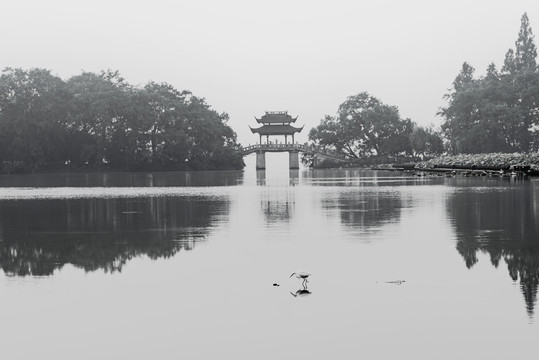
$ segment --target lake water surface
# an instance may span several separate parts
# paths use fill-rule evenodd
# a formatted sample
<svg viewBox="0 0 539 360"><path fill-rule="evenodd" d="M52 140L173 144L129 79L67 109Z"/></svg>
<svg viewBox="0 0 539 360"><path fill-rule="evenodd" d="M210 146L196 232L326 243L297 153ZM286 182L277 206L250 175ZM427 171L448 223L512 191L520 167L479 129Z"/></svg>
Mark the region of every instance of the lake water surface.
<svg viewBox="0 0 539 360"><path fill-rule="evenodd" d="M418 178L407 174L362 170L289 170L281 168L258 173L250 166L244 172L36 175L0 177L0 359L517 359L537 359L539 329L536 308L539 281L539 180L517 180L493 178ZM306 288L290 273L303 269L312 274Z"/></svg>

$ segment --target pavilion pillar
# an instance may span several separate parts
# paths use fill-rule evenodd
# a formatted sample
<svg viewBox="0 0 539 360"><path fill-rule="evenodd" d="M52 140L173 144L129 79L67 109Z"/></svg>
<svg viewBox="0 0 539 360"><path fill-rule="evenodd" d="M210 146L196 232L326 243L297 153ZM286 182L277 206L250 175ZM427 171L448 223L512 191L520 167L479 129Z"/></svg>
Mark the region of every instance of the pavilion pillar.
<svg viewBox="0 0 539 360"><path fill-rule="evenodd" d="M263 151L261 151L256 153L256 169L259 170L264 170L266 169L265 158L265 152Z"/></svg>
<svg viewBox="0 0 539 360"><path fill-rule="evenodd" d="M290 151L289 154L289 169L299 169L299 152L297 151Z"/></svg>

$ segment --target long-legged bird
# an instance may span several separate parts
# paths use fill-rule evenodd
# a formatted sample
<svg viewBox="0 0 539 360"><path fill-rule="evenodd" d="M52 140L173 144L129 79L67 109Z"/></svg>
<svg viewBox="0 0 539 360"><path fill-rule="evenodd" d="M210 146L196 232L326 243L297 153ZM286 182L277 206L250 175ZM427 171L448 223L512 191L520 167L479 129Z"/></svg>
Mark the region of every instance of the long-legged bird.
<svg viewBox="0 0 539 360"><path fill-rule="evenodd" d="M299 271L291 274L290 277L294 276L299 279L300 279L304 280L302 282L303 286L304 284L305 286L308 281L308 278L311 274L304 271Z"/></svg>

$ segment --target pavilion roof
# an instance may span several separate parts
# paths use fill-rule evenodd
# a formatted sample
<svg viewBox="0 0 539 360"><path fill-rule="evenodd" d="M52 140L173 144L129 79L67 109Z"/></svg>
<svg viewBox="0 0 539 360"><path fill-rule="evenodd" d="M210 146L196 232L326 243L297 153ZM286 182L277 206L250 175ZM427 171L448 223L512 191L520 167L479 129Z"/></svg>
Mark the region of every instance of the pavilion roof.
<svg viewBox="0 0 539 360"><path fill-rule="evenodd" d="M260 119L255 117L255 118L258 123L271 124L283 124L292 123L296 121L297 119L297 115L294 119L289 115L288 115L287 111L266 111L265 115L263 115Z"/></svg>
<svg viewBox="0 0 539 360"><path fill-rule="evenodd" d="M297 132L301 132L304 126L298 128L288 124L281 124L279 125L263 125L258 128L250 128L253 133L258 133L261 135L292 135Z"/></svg>

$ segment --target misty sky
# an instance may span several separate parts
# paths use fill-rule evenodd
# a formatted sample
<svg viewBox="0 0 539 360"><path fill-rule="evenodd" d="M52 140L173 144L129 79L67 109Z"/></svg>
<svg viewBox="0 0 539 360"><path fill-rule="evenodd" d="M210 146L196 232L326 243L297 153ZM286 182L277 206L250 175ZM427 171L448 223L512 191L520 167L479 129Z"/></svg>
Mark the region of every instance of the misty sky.
<svg viewBox="0 0 539 360"><path fill-rule="evenodd" d="M387 104L397 106L401 114L422 125L439 125L441 121L435 114L444 103L443 98L464 61L468 61L481 76L491 61L501 68L506 51L513 47L518 34L522 14L527 11L534 34L539 32L539 0L525 0L379 1L274 1L213 0L173 1L161 0L143 1L5 0L1 6L0 67L45 68L64 79L84 71L119 70L129 83L142 86L150 80L170 83L179 90L188 90L205 99L216 111L230 114L230 123L242 144L255 143L259 138L247 128L255 125L254 116L262 116L265 110L288 110L306 128L295 140L305 142L309 128L317 125L324 115L334 115L346 97L365 91Z"/></svg>

